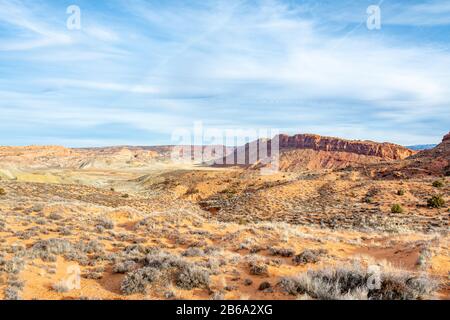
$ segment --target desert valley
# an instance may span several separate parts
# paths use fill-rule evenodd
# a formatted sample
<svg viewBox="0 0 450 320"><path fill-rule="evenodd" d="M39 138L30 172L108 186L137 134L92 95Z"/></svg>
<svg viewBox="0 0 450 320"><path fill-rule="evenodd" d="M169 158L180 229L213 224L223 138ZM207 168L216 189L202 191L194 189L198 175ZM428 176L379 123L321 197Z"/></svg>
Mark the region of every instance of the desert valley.
<svg viewBox="0 0 450 320"><path fill-rule="evenodd" d="M58 146L0 147L0 299L450 299L449 209L450 195L450 133L433 149L415 151L395 144L348 140L312 135L280 136L279 172L269 175L260 175L260 162L241 165L213 165L209 159L199 163L176 164L171 161L172 146L70 149ZM226 158L233 157L238 149L226 147Z"/></svg>

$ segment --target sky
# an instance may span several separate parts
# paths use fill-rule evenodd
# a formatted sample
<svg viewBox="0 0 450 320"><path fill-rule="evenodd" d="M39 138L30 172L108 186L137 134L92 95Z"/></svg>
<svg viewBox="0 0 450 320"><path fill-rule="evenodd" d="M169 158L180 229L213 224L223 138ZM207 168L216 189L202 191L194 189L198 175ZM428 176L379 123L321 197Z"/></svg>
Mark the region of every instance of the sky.
<svg viewBox="0 0 450 320"><path fill-rule="evenodd" d="M411 0L334 1L252 0L203 1L85 0L0 0L0 145L62 145L70 147L171 144L174 131L181 128L193 128L200 121L205 128L230 129L273 129L288 133L312 133L343 138L393 142L404 145L438 143L450 129L450 0L415 1ZM378 4L380 11L380 29L367 28L367 7ZM66 11L72 4L80 9L80 28L68 28L68 21L73 22L73 11Z"/></svg>

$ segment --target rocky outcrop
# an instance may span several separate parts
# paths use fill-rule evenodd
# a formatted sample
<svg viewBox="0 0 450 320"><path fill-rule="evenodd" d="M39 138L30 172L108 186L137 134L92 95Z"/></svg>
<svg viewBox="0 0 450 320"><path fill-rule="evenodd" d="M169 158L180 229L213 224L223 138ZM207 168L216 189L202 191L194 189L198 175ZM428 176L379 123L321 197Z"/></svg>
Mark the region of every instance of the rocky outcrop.
<svg viewBox="0 0 450 320"><path fill-rule="evenodd" d="M410 157L414 160L413 164L420 168L424 170L428 170L431 174L443 174L448 175L450 172L450 132L444 136L442 142L433 149L423 151L412 157Z"/></svg>
<svg viewBox="0 0 450 320"><path fill-rule="evenodd" d="M385 160L401 160L415 154L414 151L401 146L390 143L377 143L372 141L348 140L331 137L325 137L317 135L307 134L299 134L293 136L281 135L279 137L280 148L301 149L310 149L318 151L343 152L354 153L360 155L379 157Z"/></svg>
<svg viewBox="0 0 450 320"><path fill-rule="evenodd" d="M279 160L280 170L285 171L312 170L345 168L351 166L362 166L377 163L404 159L416 153L416 152L404 147L390 143L378 143L370 141L348 140L331 137L326 137L310 134L299 134L291 136L282 134L278 136L280 155ZM272 155L271 148L271 140L257 140L238 148L232 153L223 158L220 162L215 163L216 166L231 166L235 165L256 168L263 166ZM263 144L267 144L267 153L261 154L260 149ZM244 161L238 161L239 158Z"/></svg>
<svg viewBox="0 0 450 320"><path fill-rule="evenodd" d="M429 175L437 176L450 175L450 132L443 137L442 142L432 149L420 151L420 152L404 160L397 164L379 170L377 175L381 177L397 177L404 178L408 177L431 176Z"/></svg>
<svg viewBox="0 0 450 320"><path fill-rule="evenodd" d="M450 132L443 137L443 142L450 141Z"/></svg>

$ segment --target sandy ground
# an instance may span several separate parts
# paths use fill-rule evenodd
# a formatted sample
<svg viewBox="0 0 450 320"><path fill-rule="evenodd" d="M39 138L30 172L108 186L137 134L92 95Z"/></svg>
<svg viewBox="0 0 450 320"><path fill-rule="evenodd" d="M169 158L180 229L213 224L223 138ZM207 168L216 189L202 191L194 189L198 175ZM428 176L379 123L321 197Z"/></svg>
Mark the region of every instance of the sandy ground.
<svg viewBox="0 0 450 320"><path fill-rule="evenodd" d="M374 180L355 172L326 170L318 172L282 173L265 177L248 170L162 165L153 169L113 170L32 170L18 174L16 181L0 179L0 186L5 192L0 197L0 265L0 298L11 298L12 290L23 299L295 299L302 298L288 293L278 285L282 278L297 275L307 271L358 263L364 267L377 265L404 270L412 275L427 274L439 283L437 290L427 298L449 299L449 275L450 263L448 230L449 208L431 209L426 206L427 198L438 193L449 203L448 179L439 190L432 186L433 178L401 180ZM187 289L178 284L176 269L148 284L145 293L124 294L121 288L127 273L114 272L114 267L120 262L134 260L136 269L145 266L147 255L155 250L169 254L208 272L209 284ZM294 256L308 250L322 250L316 261L298 265L289 257L274 255L272 248L290 249ZM43 251L39 244L48 239L61 239L68 248L47 248ZM55 285L76 280L79 273L81 277L78 285L62 289ZM257 275L251 270L252 262L263 266L264 271ZM399 203L404 212L392 214L391 205ZM269 288L260 291L262 282L269 282Z"/></svg>

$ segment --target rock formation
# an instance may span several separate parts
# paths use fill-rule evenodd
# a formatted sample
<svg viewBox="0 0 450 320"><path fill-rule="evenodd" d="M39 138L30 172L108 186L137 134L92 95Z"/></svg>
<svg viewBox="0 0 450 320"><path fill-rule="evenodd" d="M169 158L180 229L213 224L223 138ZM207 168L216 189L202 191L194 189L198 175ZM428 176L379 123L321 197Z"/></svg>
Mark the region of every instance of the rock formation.
<svg viewBox="0 0 450 320"><path fill-rule="evenodd" d="M331 169L344 168L350 166L362 166L368 164L393 161L404 159L416 153L416 152L396 144L388 143L379 143L371 141L349 140L331 137L326 137L310 134L299 134L292 136L283 134L279 136L279 147L280 151L279 166L282 171L312 170L323 169ZM231 165L237 165L258 168L268 159L267 155L271 158L271 140L257 140L238 148L232 153L228 155L218 163L216 161L216 166ZM267 143L267 152L260 152L259 148Z"/></svg>

